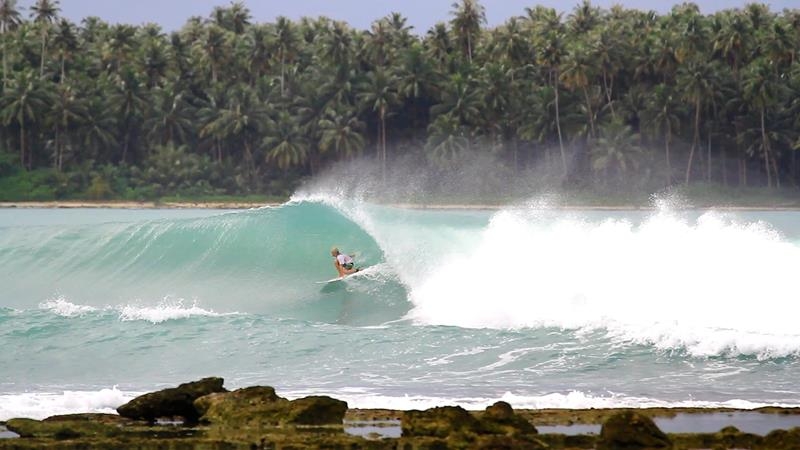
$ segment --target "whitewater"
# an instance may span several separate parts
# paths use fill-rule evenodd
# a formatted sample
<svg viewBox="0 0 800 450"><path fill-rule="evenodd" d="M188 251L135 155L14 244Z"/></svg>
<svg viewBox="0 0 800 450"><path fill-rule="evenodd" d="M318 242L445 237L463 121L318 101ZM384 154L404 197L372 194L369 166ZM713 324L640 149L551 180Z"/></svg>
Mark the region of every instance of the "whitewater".
<svg viewBox="0 0 800 450"><path fill-rule="evenodd" d="M140 393L207 376L224 376L228 389L258 384L273 386L289 398L322 393L348 401L351 407L408 409L453 404L479 409L502 398L518 408L563 408L681 406L753 408L769 405L800 406L800 330L797 323L796 267L800 267L800 213L787 211L734 212L685 210L662 203L650 211L562 210L538 199L491 210L415 209L371 203L335 193L298 194L284 205L243 211L0 210L0 420L87 411L108 412ZM336 274L328 251L333 245L355 254L366 273L338 283L318 285Z"/></svg>

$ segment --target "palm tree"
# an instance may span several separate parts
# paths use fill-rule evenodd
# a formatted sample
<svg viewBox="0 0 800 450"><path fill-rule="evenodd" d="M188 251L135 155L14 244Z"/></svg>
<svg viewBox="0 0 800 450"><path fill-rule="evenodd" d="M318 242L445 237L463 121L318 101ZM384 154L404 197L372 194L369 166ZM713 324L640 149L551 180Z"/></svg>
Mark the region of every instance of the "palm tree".
<svg viewBox="0 0 800 450"><path fill-rule="evenodd" d="M595 129L594 114L588 90L590 81L593 77L593 65L590 61L590 57L586 49L578 43L569 53L564 63L564 67L561 76L561 80L568 89L579 89L582 91L586 105L587 113L590 125L591 137L596 137Z"/></svg>
<svg viewBox="0 0 800 450"><path fill-rule="evenodd" d="M439 22L434 25L427 33L425 41L425 47L430 58L437 62L440 68L446 67L450 59L450 55L453 50L453 45L446 24Z"/></svg>
<svg viewBox="0 0 800 450"><path fill-rule="evenodd" d="M617 120L615 120L601 130L599 138L593 142L590 153L592 170L596 172L602 172L607 182L609 170L613 170L620 177L625 174L631 169L637 169L639 164L639 157L642 153L642 149L639 144L640 138L630 127Z"/></svg>
<svg viewBox="0 0 800 450"><path fill-rule="evenodd" d="M119 73L124 66L129 62L131 53L136 43L136 29L130 25L120 24L111 28L108 38L103 44L103 58L106 70L110 72Z"/></svg>
<svg viewBox="0 0 800 450"><path fill-rule="evenodd" d="M123 164L127 162L132 140L134 136L134 132L142 120L149 105L149 100L148 93L135 72L132 68L125 68L119 78L118 78L115 89L110 98L111 104L115 105L119 124L121 125L121 134L123 147L119 162Z"/></svg>
<svg viewBox="0 0 800 450"><path fill-rule="evenodd" d="M456 117L450 114L444 114L438 116L431 124L428 128L429 136L426 145L433 160L440 164L451 163L458 160L462 154L469 150L469 139L465 128Z"/></svg>
<svg viewBox="0 0 800 450"><path fill-rule="evenodd" d="M8 90L4 91L0 105L0 116L6 126L15 122L19 129L20 162L23 168L32 169L32 157L27 153L26 138L27 134L26 125L32 125L41 119L50 101L50 95L44 88L39 78L32 72L28 70L19 72L16 77L10 84Z"/></svg>
<svg viewBox="0 0 800 450"><path fill-rule="evenodd" d="M100 158L103 153L108 153L113 149L117 147L118 143L115 130L119 128L112 108L104 98L96 94L89 100L87 108L87 113L80 125L79 134L83 136L83 144L89 152L88 157L92 159L101 159L109 163L113 157L107 156Z"/></svg>
<svg viewBox="0 0 800 450"><path fill-rule="evenodd" d="M665 150L666 174L666 186L672 185L672 168L670 151L673 135L679 132L681 120L678 109L672 89L667 84L659 84L654 90L653 95L647 98L647 103L649 119L648 124L658 133L663 133Z"/></svg>
<svg viewBox="0 0 800 450"><path fill-rule="evenodd" d="M360 154L364 147L365 142L361 131L364 127L364 123L359 120L355 114L343 113L333 110L328 110L323 118L319 123L321 134L319 142L320 149L323 153L331 150L335 151L339 156L348 159Z"/></svg>
<svg viewBox="0 0 800 450"><path fill-rule="evenodd" d="M485 8L476 0L462 0L451 5L453 9L451 13L453 17L451 23L455 34L465 56L471 65L473 61L474 49L480 39L481 31L481 27L486 21Z"/></svg>
<svg viewBox="0 0 800 450"><path fill-rule="evenodd" d="M285 96L286 65L292 63L297 52L299 44L296 30L292 22L285 17L281 16L277 18L274 29L274 41L277 48L277 53L281 68L280 81L281 97Z"/></svg>
<svg viewBox="0 0 800 450"><path fill-rule="evenodd" d="M192 107L186 100L186 92L180 90L175 83L168 83L165 87L153 89L152 93L155 107L144 124L150 140L161 145L180 144L187 144L194 128Z"/></svg>
<svg viewBox="0 0 800 450"><path fill-rule="evenodd" d="M17 8L17 0L0 0L0 39L2 39L3 55L3 88L7 88L8 80L7 44L7 34L12 31L14 31L21 22L21 16L19 11Z"/></svg>
<svg viewBox="0 0 800 450"><path fill-rule="evenodd" d="M199 62L210 69L212 84L217 84L220 70L225 64L231 55L231 47L227 32L222 28L213 24L206 27L202 39L194 42L194 48L199 56Z"/></svg>
<svg viewBox="0 0 800 450"><path fill-rule="evenodd" d="M686 171L685 180L685 184L688 185L690 181L694 155L698 147L700 138L701 115L703 107L714 93L716 88L715 72L716 68L709 62L700 62L692 61L686 66L680 68L678 74L678 85L683 92L682 98L694 106L694 134Z"/></svg>
<svg viewBox="0 0 800 450"><path fill-rule="evenodd" d="M256 139L265 127L269 119L268 112L264 104L260 102L251 88L246 85L238 85L233 87L227 95L227 101L218 118L208 125L222 141L235 142L241 142L244 148L244 158L251 181L256 174L256 164L254 152Z"/></svg>
<svg viewBox="0 0 800 450"><path fill-rule="evenodd" d="M267 132L261 143L266 151L266 156L268 161L275 161L280 169L285 170L293 166L299 166L304 164L308 161L309 143L301 128L294 118L287 111L281 111L275 121L271 121L268 127Z"/></svg>
<svg viewBox="0 0 800 450"><path fill-rule="evenodd" d="M61 19L53 39L53 46L59 55L60 63L60 78L59 82L63 84L66 80L66 66L67 60L71 60L78 49L79 45L75 26L66 19Z"/></svg>
<svg viewBox="0 0 800 450"><path fill-rule="evenodd" d="M58 16L60 10L58 0L37 0L35 4L30 8L32 13L31 15L35 23L39 25L40 29L42 43L41 44L41 53L40 76L44 76L44 67L46 56L46 47L50 26L54 23Z"/></svg>
<svg viewBox="0 0 800 450"><path fill-rule="evenodd" d="M754 61L747 69L743 83L743 96L759 113L759 128L761 136L761 149L764 159L768 187L773 187L770 164L775 169L775 185L780 188L780 180L775 157L771 155L770 142L767 135L765 118L768 109L776 103L776 84L771 71L769 62L762 58Z"/></svg>
<svg viewBox="0 0 800 450"><path fill-rule="evenodd" d="M481 98L474 79L460 73L456 73L450 77L447 83L443 86L443 90L441 94L441 103L434 105L431 109L431 114L434 118L439 115L448 114L457 119L463 125L476 124L480 117Z"/></svg>
<svg viewBox="0 0 800 450"><path fill-rule="evenodd" d="M550 79L553 87L556 122L559 146L562 163L562 175L567 176L567 167L566 154L563 143L563 138L561 126L559 92L559 83L562 60L565 55L565 51L562 38L563 34L563 27L558 16L551 12L548 28L543 30L543 38L541 43L539 58L548 69Z"/></svg>
<svg viewBox="0 0 800 450"><path fill-rule="evenodd" d="M368 73L365 81L362 85L361 93L357 96L365 109L369 109L377 114L379 123L378 142L382 179L385 180L386 174L386 161L387 157L386 146L387 141L386 128L386 120L392 109L398 102L398 96L396 88L397 79L382 68L377 68L373 71Z"/></svg>
<svg viewBox="0 0 800 450"><path fill-rule="evenodd" d="M84 119L88 113L86 108L84 99L78 97L75 89L70 85L61 83L57 88L52 104L51 112L53 116L54 132L54 141L55 147L53 157L53 164L58 171L62 171L65 151L65 146L69 146L69 133L71 126Z"/></svg>

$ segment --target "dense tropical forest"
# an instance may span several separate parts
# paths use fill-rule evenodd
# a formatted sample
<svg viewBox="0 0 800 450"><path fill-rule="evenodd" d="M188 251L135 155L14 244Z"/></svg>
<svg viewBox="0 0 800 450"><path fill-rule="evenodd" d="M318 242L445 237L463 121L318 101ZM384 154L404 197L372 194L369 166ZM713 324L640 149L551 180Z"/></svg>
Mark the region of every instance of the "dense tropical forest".
<svg viewBox="0 0 800 450"><path fill-rule="evenodd" d="M2 41L2 95L0 99L0 200L79 198L151 199L169 195L286 195L300 181L339 161L370 157L385 178L401 160L444 173L479 155L486 162L480 175L512 185L534 186L538 183L578 189L631 188L653 191L672 185L794 187L799 183L796 151L800 145L800 10L773 12L761 3L704 16L695 4L685 2L666 14L614 7L607 11L584 1L567 14L534 5L494 29L486 26L485 10L477 0L460 0L452 5L451 15L429 30L413 30L399 13L376 19L368 31L322 17L257 23L242 1L214 9L208 17L191 17L179 31L162 30L158 25L109 24L90 16L78 24L61 17L57 0L37 0L29 10L21 10L16 0L0 0L0 37Z"/></svg>

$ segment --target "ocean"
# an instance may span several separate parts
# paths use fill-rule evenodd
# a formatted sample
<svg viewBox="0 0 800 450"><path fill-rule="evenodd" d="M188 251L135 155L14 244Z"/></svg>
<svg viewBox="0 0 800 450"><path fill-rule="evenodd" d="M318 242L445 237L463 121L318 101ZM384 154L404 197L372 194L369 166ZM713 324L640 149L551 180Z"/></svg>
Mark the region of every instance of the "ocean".
<svg viewBox="0 0 800 450"><path fill-rule="evenodd" d="M108 412L138 394L209 376L224 376L228 388L270 384L284 397L324 394L348 401L350 407L416 409L451 404L477 409L502 399L519 408L577 408L673 406L754 408L767 405L800 406L800 338L797 273L800 262L800 212L739 212L683 210L665 205L646 211L562 210L533 199L496 210L407 209L320 194L298 195L285 205L242 211L73 209L0 209L0 420L77 412ZM353 254L365 271L344 281L320 285L336 275L329 252L332 245Z"/></svg>

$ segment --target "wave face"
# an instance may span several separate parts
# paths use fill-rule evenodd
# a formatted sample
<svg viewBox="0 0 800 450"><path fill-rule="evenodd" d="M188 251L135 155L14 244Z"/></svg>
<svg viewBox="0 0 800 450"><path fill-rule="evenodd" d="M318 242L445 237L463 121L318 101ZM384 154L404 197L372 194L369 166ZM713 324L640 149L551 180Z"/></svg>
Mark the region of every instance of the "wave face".
<svg viewBox="0 0 800 450"><path fill-rule="evenodd" d="M325 321L338 321L338 305L346 301L362 312L352 323L379 323L404 313L404 300L389 305L385 301L405 298L404 289L389 271L372 270L372 277L380 279L380 291L359 289L358 283L349 283L346 289L321 292L316 282L333 278L336 274L328 251L332 245L359 251L359 263L374 265L382 261L382 251L368 233L332 207L319 203L293 203L281 207L222 214L204 218L62 226L23 226L3 228L0 237L0 266L7 268L0 276L0 284L6 287L2 305L20 309L30 308L44 301L61 298L73 303L98 308L121 305L147 308L170 302L193 303L222 312L242 311Z"/></svg>
<svg viewBox="0 0 800 450"><path fill-rule="evenodd" d="M502 398L519 407L726 406L800 405L800 332L795 324L797 298L794 273L800 264L800 212L560 211L535 202L492 211L417 210L375 205L339 195L300 195L283 206L238 212L68 211L0 211L0 353L0 420L19 415L38 417L53 412L106 411L135 394L210 375L224 376L228 387L270 384L289 397L319 392L340 397L357 407L418 407L450 403L479 408ZM334 245L356 254L365 272L341 282L318 284L336 276L328 250Z"/></svg>

